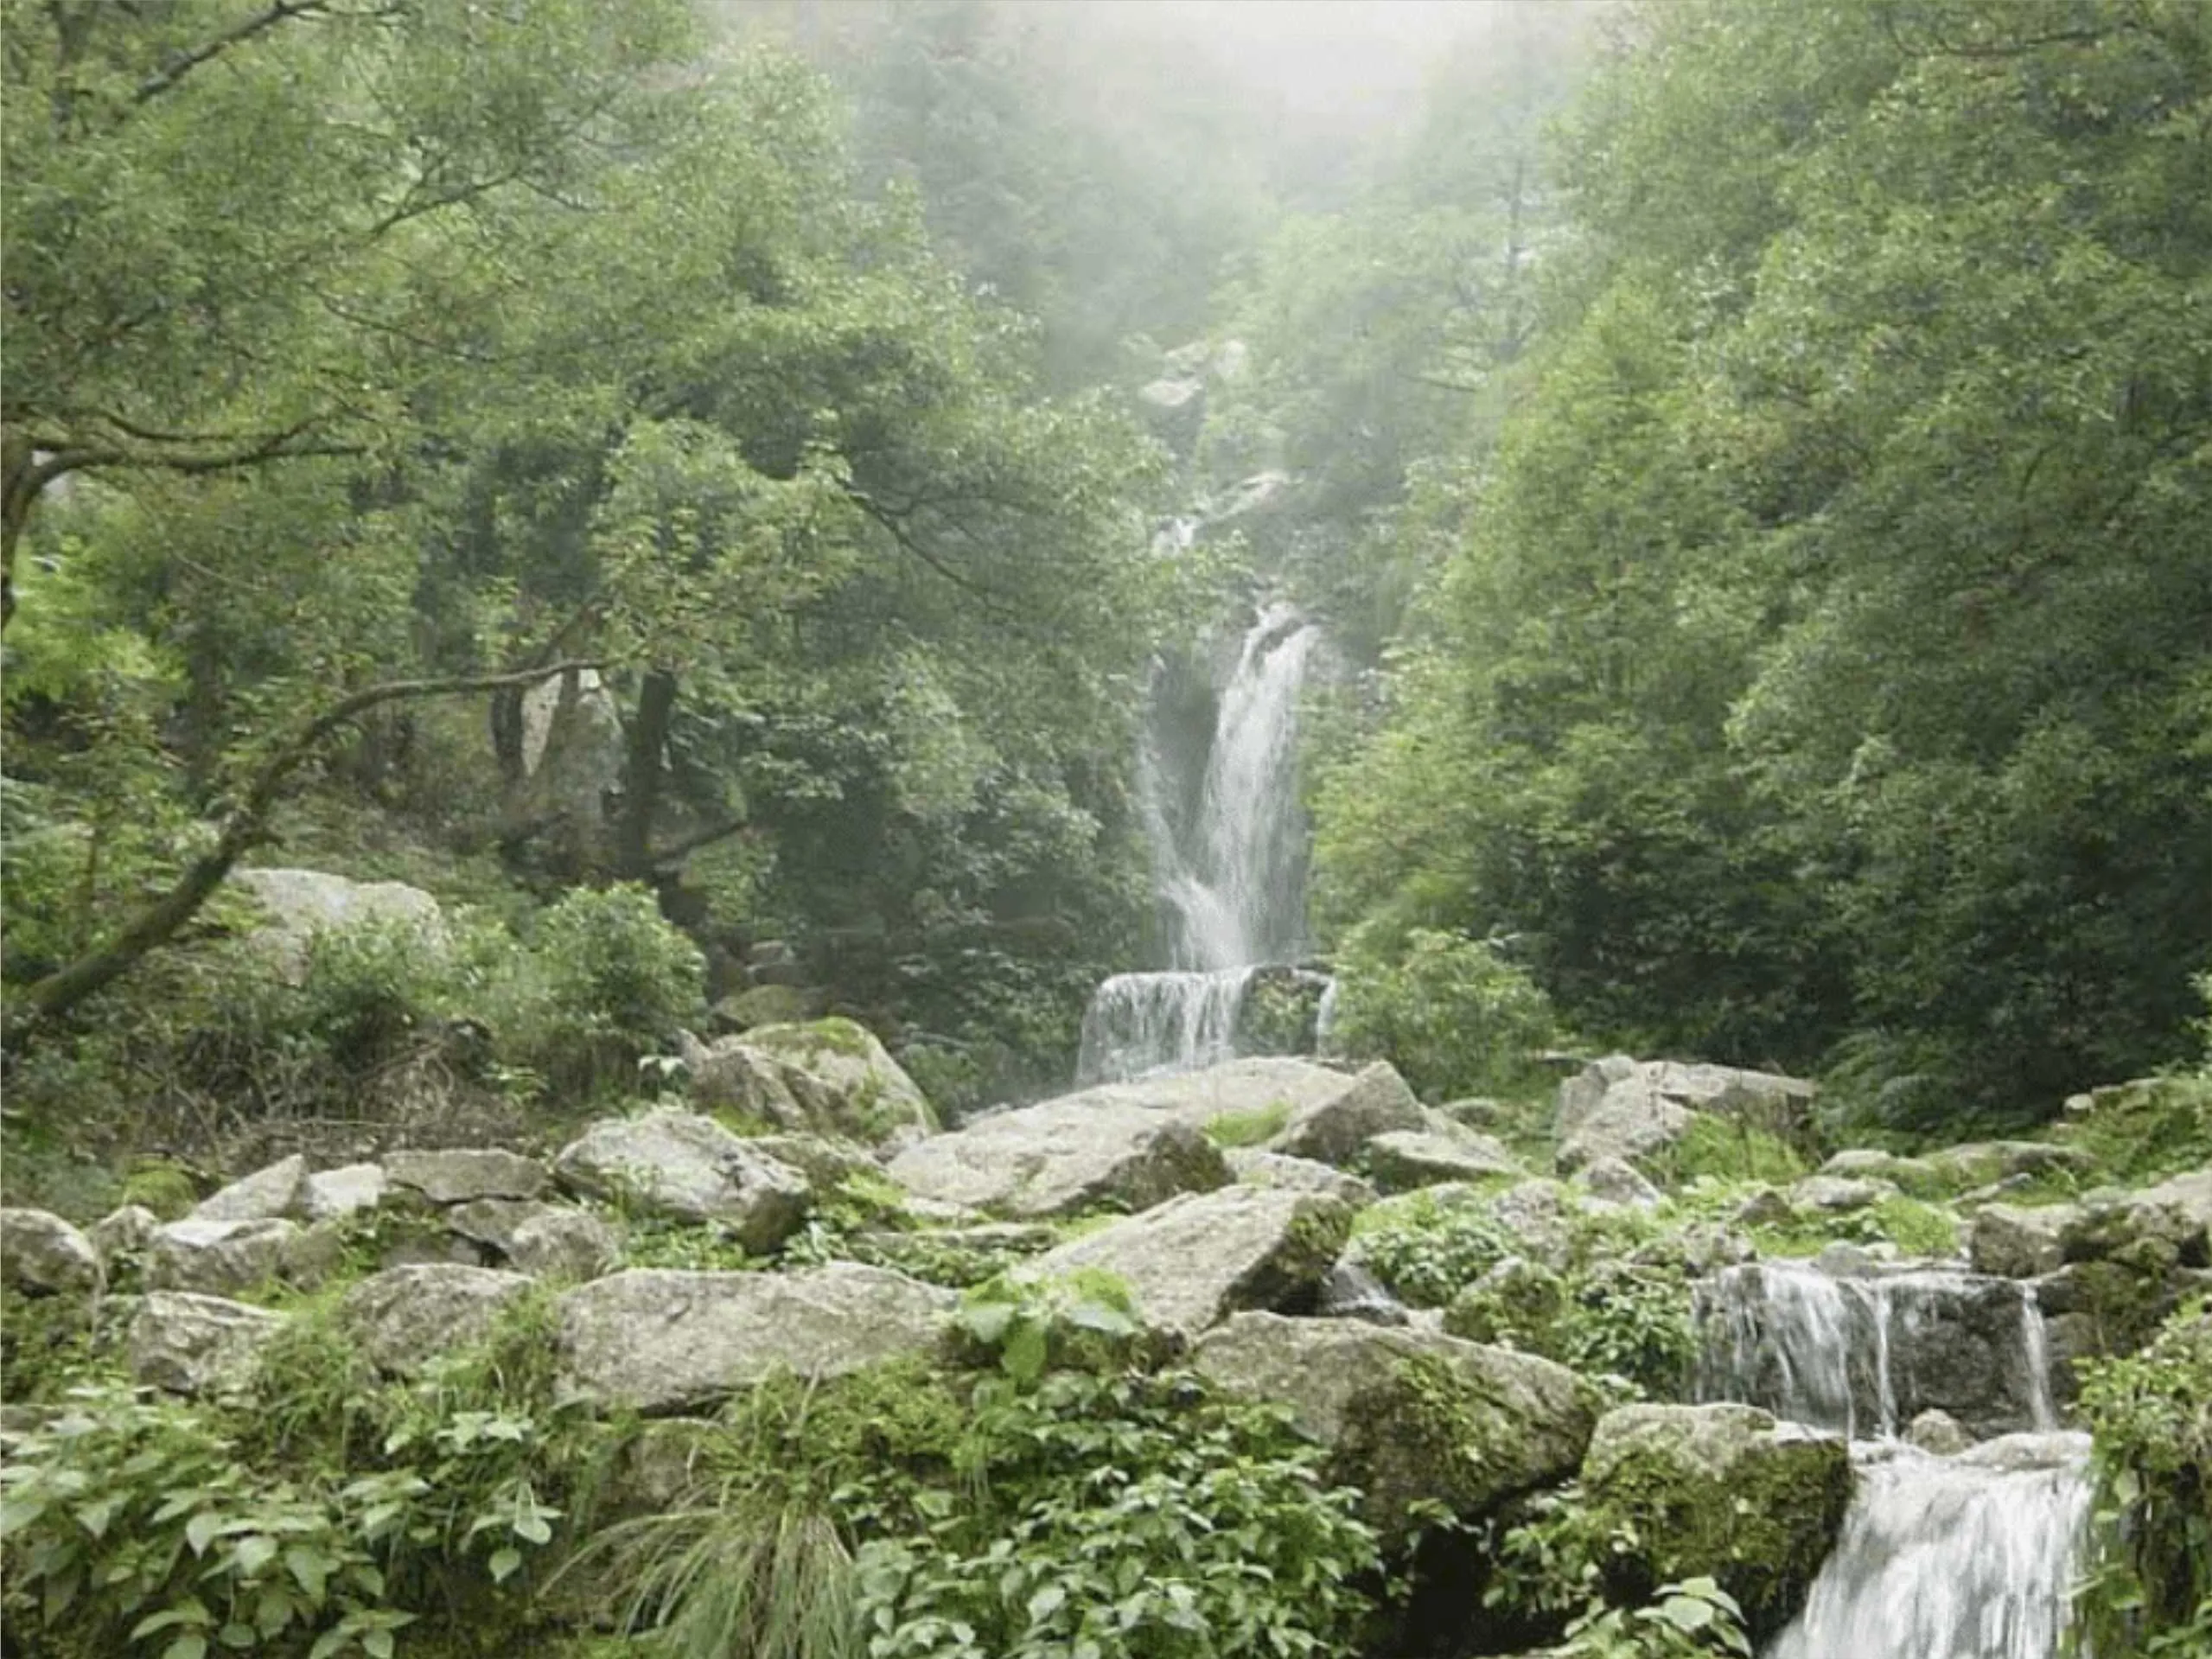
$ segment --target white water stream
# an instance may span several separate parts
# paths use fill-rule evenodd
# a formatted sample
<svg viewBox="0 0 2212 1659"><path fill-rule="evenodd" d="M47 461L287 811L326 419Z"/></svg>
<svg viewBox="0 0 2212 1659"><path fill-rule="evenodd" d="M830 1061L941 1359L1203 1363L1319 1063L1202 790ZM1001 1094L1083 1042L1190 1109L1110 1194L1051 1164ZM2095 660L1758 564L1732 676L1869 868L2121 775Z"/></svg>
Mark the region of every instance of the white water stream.
<svg viewBox="0 0 2212 1659"><path fill-rule="evenodd" d="M1800 1423L1851 1437L1858 1484L1843 1532L1800 1618L1768 1648L1765 1659L2059 1659L2067 1626L2071 1572L2089 1511L2088 1437L2055 1432L2046 1331L2031 1286L1940 1269L1840 1279L1800 1263L1769 1261L1727 1270L1699 1285L1699 1397L1752 1402ZM1929 1455L1898 1439L1903 1423L1931 1407L1986 1423L2031 1425L1949 1457Z"/></svg>
<svg viewBox="0 0 2212 1659"><path fill-rule="evenodd" d="M1085 1017L1078 1083L1120 1080L1161 1071L1193 1069L1233 1057L1238 1018L1256 967L1294 960L1304 941L1304 824L1295 786L1297 705L1319 631L1286 604L1266 607L1243 637L1236 662L1221 690L1189 823L1178 826L1168 808L1172 758L1151 739L1141 758L1140 775L1157 888L1170 921L1170 968L1113 976L1100 986Z"/></svg>

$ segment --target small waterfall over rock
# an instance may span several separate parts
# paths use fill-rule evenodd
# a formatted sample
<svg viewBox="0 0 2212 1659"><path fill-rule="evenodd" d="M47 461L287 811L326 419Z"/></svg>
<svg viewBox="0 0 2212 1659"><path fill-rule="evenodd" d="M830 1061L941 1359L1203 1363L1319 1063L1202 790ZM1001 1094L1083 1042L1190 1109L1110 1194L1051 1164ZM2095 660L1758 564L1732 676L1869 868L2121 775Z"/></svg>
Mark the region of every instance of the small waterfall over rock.
<svg viewBox="0 0 2212 1659"><path fill-rule="evenodd" d="M1076 1081L1086 1083L1205 1066L1234 1056L1245 1005L1262 965L1294 962L1304 943L1305 827L1296 789L1297 703L1320 633L1292 608L1280 603L1265 607L1246 634L1219 689L1202 756L1177 751L1154 724L1140 757L1139 776L1158 892L1168 928L1170 968L1112 977L1100 987L1085 1018Z"/></svg>
<svg viewBox="0 0 2212 1659"><path fill-rule="evenodd" d="M1730 1267L1697 1285L1694 1299L1701 1340L1697 1383L1699 1399L1738 1401L1851 1439L1859 1481L1841 1540L1814 1586L1803 1613L1766 1651L1769 1659L2057 1659L2067 1618L2071 1566L2090 1507L2088 1437L2055 1432L2044 1321L2031 1284L1934 1267L1839 1277L1806 1263L1769 1260ZM1954 1457L1931 1456L1897 1438L1918 1414L1941 1411L1988 1440Z"/></svg>
<svg viewBox="0 0 2212 1659"><path fill-rule="evenodd" d="M1855 1447L1858 1485L1841 1539L1814 1586L1802 1615L1769 1649L1769 1659L2056 1659L2067 1624L2071 1563L2089 1510L2088 1437L2080 1434L2021 1434L1988 1442L1955 1457L1936 1458L1894 1443Z"/></svg>
<svg viewBox="0 0 2212 1659"><path fill-rule="evenodd" d="M2008 1279L1930 1268L1844 1279L1801 1263L1769 1260L1728 1268L1696 1287L1696 1314L1703 1335L1698 1380L1699 1398L1753 1403L1785 1418L1856 1439L1894 1439L1921 1412L1941 1409L1981 1435L2051 1427L2055 1422L2043 1318L2031 1286Z"/></svg>

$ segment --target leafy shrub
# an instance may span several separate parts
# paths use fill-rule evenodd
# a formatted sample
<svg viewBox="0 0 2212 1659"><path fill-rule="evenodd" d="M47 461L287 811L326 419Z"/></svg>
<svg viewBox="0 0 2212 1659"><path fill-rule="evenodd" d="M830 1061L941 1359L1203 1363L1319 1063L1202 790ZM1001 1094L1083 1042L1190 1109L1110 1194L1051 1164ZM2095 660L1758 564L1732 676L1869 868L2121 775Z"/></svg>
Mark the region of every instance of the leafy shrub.
<svg viewBox="0 0 2212 1659"><path fill-rule="evenodd" d="M1533 1056L1557 1038L1558 1027L1548 1000L1524 970L1506 960L1492 942L1418 928L1399 937L1370 924L1354 928L1339 954L1334 1042L1349 1056L1389 1059L1422 1097L1437 1100L1471 1093L1506 1093L1530 1086L1542 1076Z"/></svg>
<svg viewBox="0 0 2212 1659"><path fill-rule="evenodd" d="M1716 1113L1696 1113L1680 1136L1646 1160L1650 1174L1661 1185L1673 1189L1701 1177L1787 1184L1808 1173L1807 1161L1799 1150L1769 1130Z"/></svg>
<svg viewBox="0 0 2212 1659"><path fill-rule="evenodd" d="M2090 1363L2083 1377L2080 1408L2093 1434L2099 1487L2096 1559L2079 1602L2081 1634L2096 1654L2126 1652L2178 1658L2204 1653L2212 1633L2212 1305L2201 1301L2177 1311L2141 1353Z"/></svg>
<svg viewBox="0 0 2212 1659"><path fill-rule="evenodd" d="M1004 1373L1018 1382L1034 1382L1049 1366L1103 1370L1125 1362L1142 1330L1126 1285L1102 1269L1081 1268L1061 1278L1032 1278L1017 1272L1002 1274L970 1289L955 1314L954 1328L982 1350L994 1355Z"/></svg>
<svg viewBox="0 0 2212 1659"><path fill-rule="evenodd" d="M1225 1659L1343 1651L1369 1607L1357 1586L1378 1564L1374 1534L1355 1516L1356 1495L1322 1485L1319 1450L1293 1433L1282 1410L1214 1401L1195 1378L1056 1373L1030 1390L995 1383L980 1391L962 1461L980 1498L971 1503L921 1502L922 1513L937 1512L924 1531L868 1541L857 1554L864 1616L881 1636L870 1648L876 1659L1061 1659L1074 1654L1105 1659Z"/></svg>
<svg viewBox="0 0 2212 1659"><path fill-rule="evenodd" d="M526 965L505 994L500 1020L503 1053L544 1078L557 1092L590 1094L634 1082L637 1061L673 1040L677 1027L697 1016L704 992L704 961L696 946L662 916L653 896L641 886L628 883L603 890L576 889L539 915L532 931Z"/></svg>
<svg viewBox="0 0 2212 1659"><path fill-rule="evenodd" d="M1368 1211L1355 1224L1362 1264L1399 1298L1418 1308L1447 1306L1458 1292L1505 1258L1520 1253L1520 1241L1487 1206L1464 1198L1440 1198L1426 1190Z"/></svg>

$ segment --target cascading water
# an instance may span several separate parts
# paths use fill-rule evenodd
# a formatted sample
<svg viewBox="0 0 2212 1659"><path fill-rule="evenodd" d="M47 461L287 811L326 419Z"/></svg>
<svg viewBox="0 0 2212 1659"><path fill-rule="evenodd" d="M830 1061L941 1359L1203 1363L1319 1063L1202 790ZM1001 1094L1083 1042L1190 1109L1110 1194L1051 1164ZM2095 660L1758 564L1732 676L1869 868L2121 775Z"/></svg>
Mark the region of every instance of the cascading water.
<svg viewBox="0 0 2212 1659"><path fill-rule="evenodd" d="M1856 1446L1858 1490L1838 1546L1812 1589L1805 1610L1768 1650L1769 1659L2054 1659L2066 1630L2071 1566L2091 1503L2086 1434L2015 1434L1941 1458L1894 1443Z"/></svg>
<svg viewBox="0 0 2212 1659"><path fill-rule="evenodd" d="M1801 1263L1769 1261L1727 1269L1696 1287L1697 1314L1703 1337L1698 1379L1699 1397L1755 1403L1794 1421L1852 1437L1859 1481L1842 1536L1797 1619L1766 1651L1769 1659L2056 1659L2066 1626L2071 1564L2088 1519L2088 1437L2054 1432L2046 1332L2032 1286L1935 1268L1841 1279ZM1933 1456L1899 1441L1900 1426L1924 1410L1940 1410L1994 1438L1954 1457Z"/></svg>
<svg viewBox="0 0 2212 1659"><path fill-rule="evenodd" d="M1100 987L1085 1018L1077 1081L1091 1082L1210 1065L1234 1055L1237 1021L1257 966L1293 960L1304 941L1304 828L1295 788L1296 710L1319 631L1286 604L1266 607L1243 638L1235 664L1221 692L1193 801L1187 812L1174 811L1173 759L1156 732L1140 756L1140 781L1159 894L1169 920L1171 967L1165 971L1113 976Z"/></svg>

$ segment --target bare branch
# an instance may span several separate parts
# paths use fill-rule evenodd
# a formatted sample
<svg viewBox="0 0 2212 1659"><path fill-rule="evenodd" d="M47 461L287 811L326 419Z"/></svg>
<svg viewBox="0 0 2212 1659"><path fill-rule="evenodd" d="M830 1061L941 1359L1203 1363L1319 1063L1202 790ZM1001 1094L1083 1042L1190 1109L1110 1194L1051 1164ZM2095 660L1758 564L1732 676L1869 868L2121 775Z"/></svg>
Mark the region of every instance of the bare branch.
<svg viewBox="0 0 2212 1659"><path fill-rule="evenodd" d="M171 59L163 69L139 83L133 100L141 105L174 88L193 71L235 46L289 20L324 11L324 0L275 0L268 8L194 48Z"/></svg>

